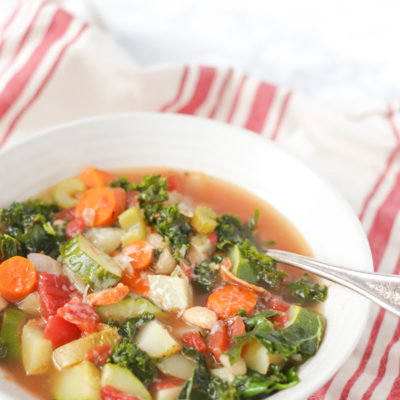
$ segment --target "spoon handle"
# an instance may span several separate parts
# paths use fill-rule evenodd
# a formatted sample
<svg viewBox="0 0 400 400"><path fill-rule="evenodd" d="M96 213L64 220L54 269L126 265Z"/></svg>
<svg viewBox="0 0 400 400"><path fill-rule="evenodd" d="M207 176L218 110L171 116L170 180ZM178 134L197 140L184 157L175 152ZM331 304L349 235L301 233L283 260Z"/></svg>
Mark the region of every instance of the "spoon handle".
<svg viewBox="0 0 400 400"><path fill-rule="evenodd" d="M371 300L382 307L400 317L400 276L395 275L363 272L332 265L318 261L312 258L280 250L268 249L266 254L278 262L299 268L344 286L355 291Z"/></svg>

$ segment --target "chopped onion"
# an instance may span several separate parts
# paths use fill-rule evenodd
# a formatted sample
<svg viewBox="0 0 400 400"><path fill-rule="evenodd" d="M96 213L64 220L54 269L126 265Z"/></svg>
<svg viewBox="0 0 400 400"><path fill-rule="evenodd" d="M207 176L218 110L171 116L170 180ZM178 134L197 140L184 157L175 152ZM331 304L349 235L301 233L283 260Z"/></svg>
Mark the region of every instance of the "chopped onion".
<svg viewBox="0 0 400 400"><path fill-rule="evenodd" d="M28 259L33 265L36 271L38 271L56 274L62 274L62 265L56 260L46 255L38 253L30 253L27 257Z"/></svg>

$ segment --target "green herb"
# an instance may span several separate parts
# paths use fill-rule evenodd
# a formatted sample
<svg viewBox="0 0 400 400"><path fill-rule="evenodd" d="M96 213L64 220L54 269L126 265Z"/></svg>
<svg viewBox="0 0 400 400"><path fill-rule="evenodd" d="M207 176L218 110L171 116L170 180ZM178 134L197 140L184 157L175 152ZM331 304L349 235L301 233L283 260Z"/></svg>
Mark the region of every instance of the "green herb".
<svg viewBox="0 0 400 400"><path fill-rule="evenodd" d="M218 276L218 272L211 267L207 261L203 261L198 265L194 269L194 278L192 282L194 286L203 292L207 293L211 291L216 282Z"/></svg>
<svg viewBox="0 0 400 400"><path fill-rule="evenodd" d="M253 232L256 228L259 216L259 210L256 210L253 215L253 216L248 222L244 223L241 222L239 217L235 216L231 214L224 214L220 217L217 218L217 226L215 230L217 234L218 240L217 248L221 249L225 249L230 246L240 243L247 239L252 243L254 243L254 239Z"/></svg>
<svg viewBox="0 0 400 400"><path fill-rule="evenodd" d="M327 286L321 286L313 281L306 272L301 278L294 282L287 284L286 287L289 291L292 296L303 304L316 304L325 301L327 294L328 290Z"/></svg>
<svg viewBox="0 0 400 400"><path fill-rule="evenodd" d="M245 375L236 377L233 384L237 391L237 395L244 399L247 398L251 398L256 396L267 395L277 391L289 388L294 386L300 381L293 366L286 366L281 369L275 365L271 365L269 371L268 375L263 375L255 371L250 371Z"/></svg>
<svg viewBox="0 0 400 400"><path fill-rule="evenodd" d="M0 235L0 245L4 259L17 254L24 256L30 253L43 251L45 254L55 258L59 255L59 244L65 240L64 225L53 225L54 217L54 212L59 210L57 206L39 201L30 201L23 203L13 202L9 208L0 210L0 220L5 226L3 235ZM14 238L14 242L9 238Z"/></svg>
<svg viewBox="0 0 400 400"><path fill-rule="evenodd" d="M114 347L112 354L107 361L124 367L125 367L132 371L142 382L146 384L151 382L155 379L157 371L153 362L146 353L139 349L134 340L136 334L139 327L145 323L154 319L155 315L148 313L142 313L140 316L134 317L127 320L119 327L118 331L122 338L122 339L118 346ZM118 325L113 319L106 322L112 326Z"/></svg>
<svg viewBox="0 0 400 400"><path fill-rule="evenodd" d="M211 381L208 386L208 398L214 400L239 400L240 397L236 389L232 386L231 386L226 382L220 379L221 378L214 377Z"/></svg>
<svg viewBox="0 0 400 400"><path fill-rule="evenodd" d="M122 177L118 179L113 181L108 185L111 187L118 187L123 189L127 191L134 190L135 190L135 185L137 184L127 181L129 180L125 177Z"/></svg>

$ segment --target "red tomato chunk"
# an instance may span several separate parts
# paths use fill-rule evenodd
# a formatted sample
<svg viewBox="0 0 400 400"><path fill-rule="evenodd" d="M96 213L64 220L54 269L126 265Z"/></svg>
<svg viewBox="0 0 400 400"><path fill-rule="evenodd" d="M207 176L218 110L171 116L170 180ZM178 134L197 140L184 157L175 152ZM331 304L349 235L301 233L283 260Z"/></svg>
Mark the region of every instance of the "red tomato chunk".
<svg viewBox="0 0 400 400"><path fill-rule="evenodd" d="M71 221L66 225L66 229L65 230L67 238L71 239L73 237L79 233L83 232L85 228L85 222L83 218L81 217L77 217Z"/></svg>
<svg viewBox="0 0 400 400"><path fill-rule="evenodd" d="M97 366L99 366L104 365L111 354L112 352L112 348L110 345L104 344L106 345L101 345L90 349L87 353L85 358Z"/></svg>
<svg viewBox="0 0 400 400"><path fill-rule="evenodd" d="M139 400L138 398L132 395L123 392L113 387L109 386L106 386L101 389L101 396L102 400Z"/></svg>
<svg viewBox="0 0 400 400"><path fill-rule="evenodd" d="M57 314L61 317L75 325L83 332L91 333L95 331L98 323L100 319L94 308L90 305L81 301L75 297L62 307L58 309Z"/></svg>
<svg viewBox="0 0 400 400"><path fill-rule="evenodd" d="M79 338L81 336L81 332L79 328L75 325L65 320L59 316L54 315L49 317L47 324L45 328L44 333L45 338L52 342L54 347L58 347Z"/></svg>
<svg viewBox="0 0 400 400"><path fill-rule="evenodd" d="M54 214L54 218L56 219L60 219L66 221L71 221L76 218L75 208L71 208L69 209L63 210L58 212Z"/></svg>
<svg viewBox="0 0 400 400"><path fill-rule="evenodd" d="M227 325L228 325L227 329L228 337L228 349L234 342L234 337L242 335L246 333L246 331L245 326L243 320L240 316L235 316L227 320Z"/></svg>
<svg viewBox="0 0 400 400"><path fill-rule="evenodd" d="M226 323L220 319L215 325L209 334L207 342L209 351L213 354L215 358L219 361L221 354L228 349L228 340Z"/></svg>
<svg viewBox="0 0 400 400"><path fill-rule="evenodd" d="M182 385L184 384L184 381L178 378L169 378L171 379L161 380L157 380L153 385L154 390L158 391L160 390L167 389Z"/></svg>
<svg viewBox="0 0 400 400"><path fill-rule="evenodd" d="M68 279L62 275L58 274L52 274L44 272L38 272L38 279L37 284L40 300L42 313L46 319L58 312L56 311L74 297L79 295L74 286L70 283Z"/></svg>
<svg viewBox="0 0 400 400"><path fill-rule="evenodd" d="M182 337L183 342L187 347L196 349L199 353L205 353L207 350L207 345L204 339L202 338L198 332L187 332L189 333L185 333Z"/></svg>

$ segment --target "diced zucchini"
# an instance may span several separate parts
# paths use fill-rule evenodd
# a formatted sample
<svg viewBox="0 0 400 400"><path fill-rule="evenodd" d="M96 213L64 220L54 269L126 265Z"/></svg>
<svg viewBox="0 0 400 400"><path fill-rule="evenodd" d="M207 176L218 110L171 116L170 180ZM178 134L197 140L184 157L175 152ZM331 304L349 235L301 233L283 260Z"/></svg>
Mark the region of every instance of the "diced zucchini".
<svg viewBox="0 0 400 400"><path fill-rule="evenodd" d="M105 321L112 318L118 322L122 322L129 318L137 316L144 312L148 312L157 315L161 315L163 311L150 300L138 295L130 294L122 300L117 303L108 305L101 306L97 306L96 309L102 320Z"/></svg>
<svg viewBox="0 0 400 400"><path fill-rule="evenodd" d="M121 237L124 232L122 229L114 227L100 227L98 228L91 228L87 229L85 233L85 237L93 243L95 247L107 254L111 253L118 248L121 244Z"/></svg>
<svg viewBox="0 0 400 400"><path fill-rule="evenodd" d="M244 357L247 367L256 371L262 374L266 374L268 370L270 362L268 350L256 339L253 339L247 346L245 352Z"/></svg>
<svg viewBox="0 0 400 400"><path fill-rule="evenodd" d="M56 400L100 400L101 398L100 392L101 388L100 372L96 366L88 361L86 360L77 365L57 372L52 376L51 383L51 389L52 397Z"/></svg>
<svg viewBox="0 0 400 400"><path fill-rule="evenodd" d="M7 358L14 360L18 360L21 358L21 354L20 335L22 326L25 319L25 315L22 311L10 308L9 308L4 311L3 316L3 320L1 329L0 333L0 337L4 342L7 347Z"/></svg>
<svg viewBox="0 0 400 400"><path fill-rule="evenodd" d="M101 381L101 387L111 386L125 393L132 395L136 397L140 400L151 400L152 398L150 394L146 388L143 384L131 371L126 368L113 364L106 364L102 370Z"/></svg>
<svg viewBox="0 0 400 400"><path fill-rule="evenodd" d="M185 380L189 379L192 375L193 370L194 366L194 361L190 358L187 357L181 353L177 353L173 355L162 359L157 363L157 367L165 374L168 375Z"/></svg>
<svg viewBox="0 0 400 400"><path fill-rule="evenodd" d="M60 182L56 185L53 191L52 195L54 200L59 207L65 209L72 208L76 206L78 201L76 194L86 191L86 187L84 183L80 179L76 178L71 178Z"/></svg>
<svg viewBox="0 0 400 400"><path fill-rule="evenodd" d="M31 320L23 326L21 341L22 362L27 375L37 375L45 373L49 370L52 360L52 344L50 340L45 339L43 329L38 323L37 320Z"/></svg>
<svg viewBox="0 0 400 400"><path fill-rule="evenodd" d="M59 347L53 352L53 360L59 368L66 368L79 363L85 359L87 353L91 348L103 345L115 346L120 342L120 337L115 329L112 328L93 333L87 336L73 341Z"/></svg>
<svg viewBox="0 0 400 400"><path fill-rule="evenodd" d="M144 240L146 237L146 222L144 217L139 207L132 207L122 213L118 218L119 222L121 226L126 232L121 239L124 246L136 240Z"/></svg>
<svg viewBox="0 0 400 400"><path fill-rule="evenodd" d="M181 347L170 334L166 328L157 320L154 320L147 323L141 327L136 337L136 341L139 348L147 353L152 358L156 358L167 357L180 351Z"/></svg>
<svg viewBox="0 0 400 400"><path fill-rule="evenodd" d="M84 281L96 290L102 290L108 288L116 283L121 277L121 269L113 259L105 253L97 248L86 238L79 233L61 247L61 254L66 265Z"/></svg>
<svg viewBox="0 0 400 400"><path fill-rule="evenodd" d="M257 282L258 278L256 272L250 265L247 259L244 258L238 246L233 246L228 255L232 263L232 273L239 277L241 279L253 284Z"/></svg>
<svg viewBox="0 0 400 400"><path fill-rule="evenodd" d="M217 216L215 212L211 208L201 205L199 205L195 208L192 220L192 225L195 230L200 233L205 234L209 234L214 231L217 224L216 220Z"/></svg>
<svg viewBox="0 0 400 400"><path fill-rule="evenodd" d="M155 400L176 400L178 397L183 388L183 385L176 385L178 386L168 387L170 388L161 389L157 392L155 396Z"/></svg>
<svg viewBox="0 0 400 400"><path fill-rule="evenodd" d="M24 312L25 313L31 316L35 316L39 317L41 314L40 304L40 300L39 295L37 291L31 293L24 299L18 304L18 308Z"/></svg>
<svg viewBox="0 0 400 400"><path fill-rule="evenodd" d="M184 279L176 276L154 275L149 275L148 278L150 289L150 293L149 297L164 310L169 311L174 311L183 310L190 306L190 299L191 299L189 283Z"/></svg>

